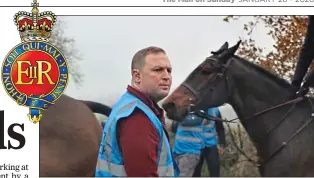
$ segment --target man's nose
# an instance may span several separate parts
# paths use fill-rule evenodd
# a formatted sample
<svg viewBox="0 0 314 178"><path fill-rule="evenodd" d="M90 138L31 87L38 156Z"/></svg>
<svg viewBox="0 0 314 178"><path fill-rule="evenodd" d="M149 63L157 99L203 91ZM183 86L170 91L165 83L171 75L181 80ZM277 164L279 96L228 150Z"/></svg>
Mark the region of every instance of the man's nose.
<svg viewBox="0 0 314 178"><path fill-rule="evenodd" d="M163 79L169 80L171 77L171 73L167 71L165 71L163 77Z"/></svg>

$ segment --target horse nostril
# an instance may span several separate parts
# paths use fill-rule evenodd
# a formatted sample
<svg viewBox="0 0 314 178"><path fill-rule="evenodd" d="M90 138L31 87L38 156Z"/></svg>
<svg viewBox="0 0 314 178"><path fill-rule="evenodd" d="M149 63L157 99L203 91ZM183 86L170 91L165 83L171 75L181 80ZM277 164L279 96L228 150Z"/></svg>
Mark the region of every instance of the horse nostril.
<svg viewBox="0 0 314 178"><path fill-rule="evenodd" d="M169 110L176 108L175 107L175 103L174 102L170 102L165 104L164 103L163 107L166 111Z"/></svg>

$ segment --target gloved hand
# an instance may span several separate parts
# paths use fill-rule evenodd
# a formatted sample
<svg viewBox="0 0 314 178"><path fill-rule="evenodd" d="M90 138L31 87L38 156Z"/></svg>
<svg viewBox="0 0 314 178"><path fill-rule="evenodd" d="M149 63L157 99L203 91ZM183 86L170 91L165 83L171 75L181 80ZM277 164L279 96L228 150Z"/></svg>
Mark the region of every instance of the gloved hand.
<svg viewBox="0 0 314 178"><path fill-rule="evenodd" d="M307 87L301 87L299 91L298 91L296 95L297 99L298 97L302 97L306 95L309 91L309 88Z"/></svg>

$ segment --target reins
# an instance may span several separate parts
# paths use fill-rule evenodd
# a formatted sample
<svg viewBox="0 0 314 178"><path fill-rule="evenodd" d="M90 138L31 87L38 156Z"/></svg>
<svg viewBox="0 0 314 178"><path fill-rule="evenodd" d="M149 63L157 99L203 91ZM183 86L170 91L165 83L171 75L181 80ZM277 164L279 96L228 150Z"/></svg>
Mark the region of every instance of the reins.
<svg viewBox="0 0 314 178"><path fill-rule="evenodd" d="M230 133L231 139L234 145L239 152L250 162L254 165L258 167L265 166L266 162L267 163L278 153L297 135L310 123L312 122L314 117L314 113L312 113L311 118L309 119L302 125L285 141L277 148L275 150L271 155L261 163L257 161L255 161L248 156L247 156L245 152L239 148L235 141L235 139L231 131ZM267 136L281 124L293 110L295 108L296 104L303 100L304 100L305 97L300 97L295 99L294 99L274 106L263 110L252 115L248 117L241 119L241 121L246 121L250 119L268 112L281 107L285 106L289 104L293 104L291 108L280 118L279 122L274 125L274 126L265 132ZM228 123L234 123L235 120L239 120L239 118L235 118L230 120L226 120L219 118L211 116L209 116L204 113L200 111L193 111L193 113L201 117L203 117L209 120L212 120L220 122L226 122L230 130L230 127ZM226 80L225 81L225 87L227 94L228 99L230 99L230 95L228 81L228 77L225 75L227 70L226 69L231 65L232 61L233 60L229 60L226 65L221 65L224 69L222 73L223 75L222 79ZM197 99L197 100L201 98L198 92L194 90L194 88L190 86L186 83L184 81L183 86L193 93L193 94ZM312 110L312 112L314 112L314 107L312 102L310 98L307 98L307 99L311 106ZM214 85L215 86L210 89L214 90L216 86Z"/></svg>
<svg viewBox="0 0 314 178"><path fill-rule="evenodd" d="M212 116L209 116L205 113L201 111L193 111L189 113L192 113L200 117L202 117L206 119L221 122L226 122L230 133L231 140L236 149L250 162L256 167L260 167L266 164L270 160L281 150L299 133L310 123L314 120L311 117L307 122L297 129L295 133L286 140L288 141L282 142L282 143L266 160L261 163L250 158L236 143L234 135L232 134L230 125L227 123L235 123L234 121L239 119L240 118L236 118L231 120L227 120L220 118ZM298 102L302 101L305 97L300 97L295 99L294 99L280 104L266 109L252 115L243 119L243 120L247 120L257 116L269 112L267 111L272 111L272 110L289 104L293 104L293 105L287 113L280 119L279 123L275 125L276 126L272 128L265 134L268 134L273 130L279 126L282 122L288 116L290 112L292 112ZM314 113L314 107L312 103L308 97L308 100L311 105L311 107Z"/></svg>
<svg viewBox="0 0 314 178"><path fill-rule="evenodd" d="M250 116L243 119L243 120L247 120L259 115L263 114L264 113L272 110L275 109L279 108L288 104L294 103L294 104L299 102L303 100L304 98L302 97L301 97L291 100L288 101L274 106L261 111L254 114ZM236 119L238 119L237 117Z"/></svg>
<svg viewBox="0 0 314 178"><path fill-rule="evenodd" d="M307 126L314 120L314 107L310 97L300 97L295 99L294 99L264 110L253 115L249 117L245 118L247 120L275 109L289 104L293 104L286 114L283 115L277 124L266 132L266 135L269 135L269 133L277 128L287 117L293 110L296 106L296 104L305 99L308 101L311 107L312 111L311 117L302 124L287 140L282 142L280 146L276 148L274 152L263 161L262 162L258 161L255 161L248 156L244 151L239 148L235 141L234 135L230 132L231 139L233 143L236 148L247 160L247 161L251 162L254 166L259 167L265 166L268 162L284 148ZM229 121L233 121L239 118L236 118ZM227 124L229 129L231 129L228 123Z"/></svg>

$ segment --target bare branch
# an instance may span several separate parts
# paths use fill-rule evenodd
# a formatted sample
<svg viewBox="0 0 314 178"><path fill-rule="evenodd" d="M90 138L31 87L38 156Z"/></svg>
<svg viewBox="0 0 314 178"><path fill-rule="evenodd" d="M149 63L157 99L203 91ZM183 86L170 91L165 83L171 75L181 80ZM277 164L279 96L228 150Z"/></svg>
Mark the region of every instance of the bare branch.
<svg viewBox="0 0 314 178"><path fill-rule="evenodd" d="M66 28L66 23L65 25L64 21L58 19L58 20L53 30L52 35L50 38L50 42L58 48L59 48L64 55L67 60L69 67L69 71L71 80L73 80L77 87L81 86L81 84L83 80L83 75L80 71L79 65L79 61L83 60L82 54L75 47L75 40L71 38L65 36L64 31L63 29Z"/></svg>

